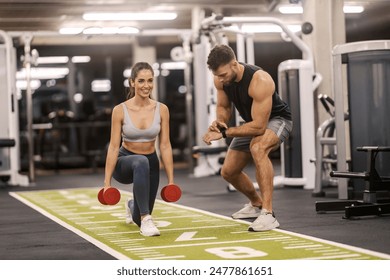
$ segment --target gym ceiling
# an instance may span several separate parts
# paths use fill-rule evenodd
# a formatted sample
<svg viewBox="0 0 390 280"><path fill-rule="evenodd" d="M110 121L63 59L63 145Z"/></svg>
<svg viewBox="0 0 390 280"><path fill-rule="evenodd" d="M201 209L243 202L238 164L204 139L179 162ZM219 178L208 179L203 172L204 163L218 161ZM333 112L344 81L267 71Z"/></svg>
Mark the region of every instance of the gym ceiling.
<svg viewBox="0 0 390 280"><path fill-rule="evenodd" d="M19 0L0 0L0 30L13 33L14 37L23 32L34 32L34 44L51 45L59 44L64 45L84 43L88 40L92 40L96 43L128 43L128 36L112 36L112 40L107 40L108 36L104 35L86 35L80 34L72 36L58 36L60 28L75 27L85 29L93 27L136 27L140 32L157 31L161 32L179 29L191 29L194 8L205 11L205 16L209 16L213 13L228 16L259 16L276 17L282 20L287 24L302 24L302 14L282 14L278 11L280 6L298 2L298 0L158 0L44 0L37 1ZM347 41L354 41L372 39L390 39L390 0L356 0L354 1L345 1L345 4L360 5L364 6L364 12L359 14L345 14L346 24ZM154 21L137 20L129 21L115 21L87 20L83 19L83 14L93 12L173 12L178 15L174 20ZM157 41L177 40L176 36L164 36L153 35Z"/></svg>

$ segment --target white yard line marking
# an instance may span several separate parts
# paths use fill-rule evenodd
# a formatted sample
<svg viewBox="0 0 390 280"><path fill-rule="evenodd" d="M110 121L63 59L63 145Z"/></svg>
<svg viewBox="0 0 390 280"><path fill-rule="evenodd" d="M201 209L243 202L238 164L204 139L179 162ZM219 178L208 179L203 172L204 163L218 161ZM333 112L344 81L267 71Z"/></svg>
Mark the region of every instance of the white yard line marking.
<svg viewBox="0 0 390 280"><path fill-rule="evenodd" d="M103 236L117 235L126 234L139 234L139 230L137 231L130 231L120 232L116 232L102 233L96 235Z"/></svg>
<svg viewBox="0 0 390 280"><path fill-rule="evenodd" d="M105 229L109 229L118 228L115 226L108 226L106 227L88 227L85 229L90 230L98 230Z"/></svg>
<svg viewBox="0 0 390 280"><path fill-rule="evenodd" d="M322 244L315 244L311 245L302 245L292 246L282 247L287 250L292 249L310 248L320 247L324 247L323 246Z"/></svg>
<svg viewBox="0 0 390 280"><path fill-rule="evenodd" d="M322 253L333 252L340 251L340 249L329 249L329 247L324 247L323 250L319 250L315 248L313 250L314 253Z"/></svg>
<svg viewBox="0 0 390 280"><path fill-rule="evenodd" d="M227 244L231 244L233 241L235 244L238 243L253 242L257 241L274 240L277 238L266 238L260 239L262 238L258 238L256 239L237 240L231 241L232 240L226 241L214 242L196 243L186 244L174 245L164 246L160 246L148 247L148 249L161 249L168 248L173 249L171 248L190 247L197 246L214 245ZM287 238L289 237L280 237L282 238L278 238L278 239ZM132 249L128 249L128 251L135 251ZM142 249L139 250L143 250L143 247Z"/></svg>
<svg viewBox="0 0 390 280"><path fill-rule="evenodd" d="M157 251L153 251L155 252L138 252L137 255L141 257L148 257L155 256L160 255L158 256L163 256L164 254L157 253Z"/></svg>
<svg viewBox="0 0 390 280"><path fill-rule="evenodd" d="M303 240L299 241L293 241L288 244L293 246L297 245L309 245L313 244L313 242L309 242L306 240Z"/></svg>
<svg viewBox="0 0 390 280"><path fill-rule="evenodd" d="M338 252L328 253L321 254L324 256L336 256L345 254L345 252L341 251Z"/></svg>
<svg viewBox="0 0 390 280"><path fill-rule="evenodd" d="M324 260L328 259L333 260L334 258L334 256L318 256L320 257L306 258L300 258L296 260ZM336 257L339 258L349 259L353 257L359 257L362 255L358 254L347 254L343 255L340 255Z"/></svg>
<svg viewBox="0 0 390 280"><path fill-rule="evenodd" d="M136 254L138 255L139 254L156 254L157 252L156 250L150 249L150 250L146 248L144 248L146 249L141 252L137 252Z"/></svg>
<svg viewBox="0 0 390 280"><path fill-rule="evenodd" d="M190 222L195 223L213 223L220 222L220 220L214 219L206 219L202 220L193 220Z"/></svg>
<svg viewBox="0 0 390 280"><path fill-rule="evenodd" d="M179 215L175 216L165 216L160 218L158 217L153 218L154 220L158 220L173 219L188 218L196 217L200 217L203 215L196 214L192 214L194 215L189 215L177 216Z"/></svg>
<svg viewBox="0 0 390 280"><path fill-rule="evenodd" d="M74 208L76 206L74 205L65 205L61 206L55 205L57 206L51 206L51 207L53 210L60 209Z"/></svg>
<svg viewBox="0 0 390 280"><path fill-rule="evenodd" d="M69 208L71 209L63 210L57 210L55 211L61 215L66 214L70 212L74 212L78 210L75 208ZM48 208L50 208L49 206Z"/></svg>
<svg viewBox="0 0 390 280"><path fill-rule="evenodd" d="M134 244L138 244L139 243L131 242L121 241L123 242L110 242L112 243L119 246L123 247L124 246L129 246Z"/></svg>
<svg viewBox="0 0 390 280"><path fill-rule="evenodd" d="M161 228L160 231L161 232L174 231L181 230L179 231L186 230L195 230L200 229L217 228L234 227L238 225L230 224L222 224L220 225L207 226L195 227L179 228L165 229Z"/></svg>
<svg viewBox="0 0 390 280"><path fill-rule="evenodd" d="M178 255L174 256L163 257L157 258L146 258L143 260L162 260L175 259L184 258L187 256L183 255Z"/></svg>
<svg viewBox="0 0 390 280"><path fill-rule="evenodd" d="M73 220L71 221L76 220L86 220L95 218L95 216L91 216L87 217L81 217L67 218L69 220Z"/></svg>
<svg viewBox="0 0 390 280"><path fill-rule="evenodd" d="M80 225L96 224L114 223L122 223L122 219L116 219L118 220L102 221L96 221L80 222L76 224Z"/></svg>
<svg viewBox="0 0 390 280"><path fill-rule="evenodd" d="M108 214L123 213L123 210L119 211L111 211L108 209L106 210L97 211L87 212L82 212L72 213L64 214L62 215L66 217L69 216L75 216L82 215L99 214Z"/></svg>
<svg viewBox="0 0 390 280"><path fill-rule="evenodd" d="M140 257L144 259L152 259L164 257L167 257L167 255L163 254L153 254L155 255L148 254L150 255L143 256L137 255ZM170 255L169 257L171 257Z"/></svg>
<svg viewBox="0 0 390 280"><path fill-rule="evenodd" d="M241 231L231 232L231 234L243 234L244 232L244 234L249 232L247 231L249 230L244 230L246 231Z"/></svg>
<svg viewBox="0 0 390 280"><path fill-rule="evenodd" d="M164 210L166 211L161 211L161 214L172 214L170 213L174 214L183 213L187 213L187 211L181 210L177 211L173 210Z"/></svg>
<svg viewBox="0 0 390 280"><path fill-rule="evenodd" d="M122 247L120 248L127 250L125 249L130 249L128 250L133 249L144 248L144 246L142 245L134 245L132 246Z"/></svg>
<svg viewBox="0 0 390 280"><path fill-rule="evenodd" d="M110 242L115 243L119 243L128 241L129 242L134 242L143 241L146 239L144 238L136 239L132 239L126 238L128 239L116 239Z"/></svg>

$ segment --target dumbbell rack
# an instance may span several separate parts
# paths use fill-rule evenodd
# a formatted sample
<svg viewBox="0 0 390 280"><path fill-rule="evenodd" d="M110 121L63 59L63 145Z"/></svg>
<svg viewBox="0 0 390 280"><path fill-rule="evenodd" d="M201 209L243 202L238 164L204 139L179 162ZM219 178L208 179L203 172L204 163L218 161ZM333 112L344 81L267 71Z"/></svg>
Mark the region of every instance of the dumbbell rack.
<svg viewBox="0 0 390 280"><path fill-rule="evenodd" d="M343 217L347 219L358 216L364 216L390 214L390 198L382 198L380 199L377 197L378 191L386 190L390 192L390 177L380 176L375 167L376 156L377 156L379 152L390 152L390 146L365 146L357 148L357 151L362 151L368 153L367 163L368 167L368 171L360 172L346 172L332 171L330 174L331 177L346 178L355 178L362 179L366 181L362 200L348 200L324 201L316 202L316 212L338 211L345 210L345 216Z"/></svg>

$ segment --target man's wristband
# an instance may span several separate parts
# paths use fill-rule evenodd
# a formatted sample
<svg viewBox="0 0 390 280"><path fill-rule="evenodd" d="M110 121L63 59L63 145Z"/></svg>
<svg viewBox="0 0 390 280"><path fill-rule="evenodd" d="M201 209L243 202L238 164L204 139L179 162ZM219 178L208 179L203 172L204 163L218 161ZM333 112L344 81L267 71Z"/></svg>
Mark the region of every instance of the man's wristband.
<svg viewBox="0 0 390 280"><path fill-rule="evenodd" d="M220 131L222 135L223 138L227 138L226 132L226 128L221 128Z"/></svg>

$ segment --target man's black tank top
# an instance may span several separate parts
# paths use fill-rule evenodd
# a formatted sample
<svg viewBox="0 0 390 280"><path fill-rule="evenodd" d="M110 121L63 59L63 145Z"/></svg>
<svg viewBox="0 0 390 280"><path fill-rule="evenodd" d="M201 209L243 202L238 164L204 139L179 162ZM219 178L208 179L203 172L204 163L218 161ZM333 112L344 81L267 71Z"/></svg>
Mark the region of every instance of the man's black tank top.
<svg viewBox="0 0 390 280"><path fill-rule="evenodd" d="M242 118L247 122L252 121L251 110L253 99L249 96L248 92L249 86L253 76L256 71L261 70L261 68L257 66L241 63L244 67L244 71L242 79L238 82L234 82L229 85L224 85L223 88L229 99L235 106ZM291 120L291 112L288 104L283 101L280 97L276 91L275 91L272 97L272 110L271 108L270 120L274 117L279 116L288 120Z"/></svg>

